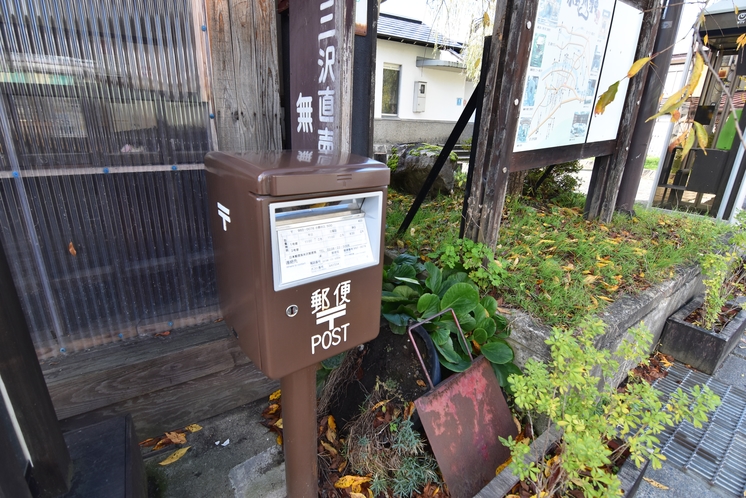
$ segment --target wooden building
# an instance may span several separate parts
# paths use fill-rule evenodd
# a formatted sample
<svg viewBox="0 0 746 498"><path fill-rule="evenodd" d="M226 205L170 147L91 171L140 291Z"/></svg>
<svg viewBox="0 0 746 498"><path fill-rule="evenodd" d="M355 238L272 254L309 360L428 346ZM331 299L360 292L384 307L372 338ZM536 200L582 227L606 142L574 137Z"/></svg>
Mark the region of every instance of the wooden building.
<svg viewBox="0 0 746 498"><path fill-rule="evenodd" d="M68 427L103 416L131 412L141 438L239 406L270 392L277 385L255 370L219 319L212 248L208 227L203 155L210 150L282 149L278 15L275 1L169 0L30 0L1 3L0 15L0 236L58 418Z"/></svg>

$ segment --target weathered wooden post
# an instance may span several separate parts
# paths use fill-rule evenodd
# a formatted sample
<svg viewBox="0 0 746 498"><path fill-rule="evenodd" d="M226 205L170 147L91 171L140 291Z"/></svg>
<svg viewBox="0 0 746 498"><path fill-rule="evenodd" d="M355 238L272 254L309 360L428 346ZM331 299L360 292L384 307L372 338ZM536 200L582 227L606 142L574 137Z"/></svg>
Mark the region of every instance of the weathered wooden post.
<svg viewBox="0 0 746 498"><path fill-rule="evenodd" d="M581 4L538 0L515 2L497 1L489 70L487 72L480 134L465 222L465 236L493 247L496 245L510 173L591 157L597 158L586 206L586 217L607 221L611 218L637 112L639 96L644 82L644 73L630 81L625 78L628 69L636 59L650 54L660 14L660 0L640 0L636 1L608 0ZM619 81L618 101L602 115L594 115L595 103L611 84Z"/></svg>

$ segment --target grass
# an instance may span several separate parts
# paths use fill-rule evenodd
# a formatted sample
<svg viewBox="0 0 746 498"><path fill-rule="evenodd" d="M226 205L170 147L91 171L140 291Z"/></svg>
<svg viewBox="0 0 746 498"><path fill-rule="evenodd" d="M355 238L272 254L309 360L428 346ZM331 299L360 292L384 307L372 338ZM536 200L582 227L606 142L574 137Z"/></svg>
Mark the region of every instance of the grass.
<svg viewBox="0 0 746 498"><path fill-rule="evenodd" d="M659 167L658 166L660 159L661 158L648 156L649 157L646 157L644 165L644 169L649 170L655 170Z"/></svg>
<svg viewBox="0 0 746 498"><path fill-rule="evenodd" d="M447 196L440 194L434 199L429 199L425 201L415 216L406 233L401 239L397 237L396 233L414 200L414 195L402 194L390 189L388 196L388 205L386 225L386 236L387 246L399 249L417 248L414 253L426 255L433 251L442 244L452 243L458 237L463 199L462 195Z"/></svg>
<svg viewBox="0 0 746 498"><path fill-rule="evenodd" d="M673 275L675 266L695 262L703 249L709 247L729 227L711 220L655 210L637 209L637 216L616 215L609 225L584 220L582 216L583 196L569 194L560 205L527 200L507 200L495 259L503 270L502 284L490 292L508 306L522 309L551 326L575 327L586 315L597 313L624 293L634 294ZM433 252L457 238L461 208L461 196L441 197L424 203L409 232L398 238L395 233L404 214L411 204L412 197L392 192L390 196L387 235L387 246L417 254L426 259L434 258Z"/></svg>

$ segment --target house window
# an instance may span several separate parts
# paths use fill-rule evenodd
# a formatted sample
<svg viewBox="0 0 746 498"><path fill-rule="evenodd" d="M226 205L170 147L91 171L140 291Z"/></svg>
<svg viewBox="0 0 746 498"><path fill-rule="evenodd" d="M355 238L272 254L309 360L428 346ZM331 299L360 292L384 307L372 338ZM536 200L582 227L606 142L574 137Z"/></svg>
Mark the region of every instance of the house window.
<svg viewBox="0 0 746 498"><path fill-rule="evenodd" d="M391 65L385 64L383 71L383 81L382 104L382 114L387 115L398 115L399 88L399 84L400 66L396 65Z"/></svg>

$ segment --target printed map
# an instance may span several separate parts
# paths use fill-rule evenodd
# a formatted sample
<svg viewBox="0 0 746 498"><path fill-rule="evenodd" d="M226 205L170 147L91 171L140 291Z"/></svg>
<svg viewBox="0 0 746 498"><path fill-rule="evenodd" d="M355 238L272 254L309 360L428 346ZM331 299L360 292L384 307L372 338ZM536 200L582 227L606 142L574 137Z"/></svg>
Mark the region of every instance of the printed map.
<svg viewBox="0 0 746 498"><path fill-rule="evenodd" d="M598 82L615 4L615 0L539 0L529 61L514 148L514 152L567 145L585 142L598 86Z"/></svg>

